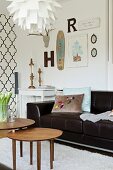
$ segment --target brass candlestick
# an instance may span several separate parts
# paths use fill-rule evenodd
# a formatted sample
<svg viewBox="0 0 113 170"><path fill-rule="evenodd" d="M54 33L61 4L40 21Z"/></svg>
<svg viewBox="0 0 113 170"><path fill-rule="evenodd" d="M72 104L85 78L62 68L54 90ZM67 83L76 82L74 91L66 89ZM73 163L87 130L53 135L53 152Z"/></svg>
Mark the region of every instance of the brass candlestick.
<svg viewBox="0 0 113 170"><path fill-rule="evenodd" d="M32 58L31 58L29 66L30 66L31 70L30 78L31 84L29 87L30 89L34 89L35 88L33 84L34 75L33 74L33 68L34 64Z"/></svg>
<svg viewBox="0 0 113 170"><path fill-rule="evenodd" d="M40 67L38 70L39 77L38 82L39 82L39 86L41 86L41 82L42 82L41 78L41 74L42 72Z"/></svg>

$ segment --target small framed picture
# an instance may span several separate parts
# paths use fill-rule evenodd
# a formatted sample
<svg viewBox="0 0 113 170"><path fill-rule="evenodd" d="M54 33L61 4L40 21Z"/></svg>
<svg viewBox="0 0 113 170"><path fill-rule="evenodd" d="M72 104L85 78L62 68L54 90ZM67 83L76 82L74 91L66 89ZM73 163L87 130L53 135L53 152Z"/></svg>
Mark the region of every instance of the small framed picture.
<svg viewBox="0 0 113 170"><path fill-rule="evenodd" d="M67 52L68 54L66 58L66 66L71 68L72 67L87 67L88 65L88 35L86 34L77 34L79 35L71 36L66 37L68 38L67 41Z"/></svg>
<svg viewBox="0 0 113 170"><path fill-rule="evenodd" d="M97 41L97 37L94 33L91 37L91 43L95 44Z"/></svg>
<svg viewBox="0 0 113 170"><path fill-rule="evenodd" d="M92 57L96 57L97 55L97 49L95 48L94 47L91 51L91 53Z"/></svg>

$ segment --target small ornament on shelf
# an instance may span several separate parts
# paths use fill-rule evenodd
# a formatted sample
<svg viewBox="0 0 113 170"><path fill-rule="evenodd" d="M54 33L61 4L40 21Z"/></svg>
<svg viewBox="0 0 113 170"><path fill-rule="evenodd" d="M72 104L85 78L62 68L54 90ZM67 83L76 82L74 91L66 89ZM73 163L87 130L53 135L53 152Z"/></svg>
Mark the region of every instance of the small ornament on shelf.
<svg viewBox="0 0 113 170"><path fill-rule="evenodd" d="M33 74L33 68L34 64L32 59L31 57L30 62L29 67L30 65L31 71L30 77L31 85L27 88L34 89L35 89L35 86L33 84L34 75Z"/></svg>
<svg viewBox="0 0 113 170"><path fill-rule="evenodd" d="M42 71L40 67L38 70L39 77L38 78L39 85L40 87L42 82L41 75Z"/></svg>

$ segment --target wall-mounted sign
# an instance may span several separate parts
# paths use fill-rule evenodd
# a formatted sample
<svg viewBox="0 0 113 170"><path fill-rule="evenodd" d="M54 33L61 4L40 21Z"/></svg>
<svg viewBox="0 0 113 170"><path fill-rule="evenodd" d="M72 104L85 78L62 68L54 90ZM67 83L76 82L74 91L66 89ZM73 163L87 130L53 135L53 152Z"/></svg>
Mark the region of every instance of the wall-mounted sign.
<svg viewBox="0 0 113 170"><path fill-rule="evenodd" d="M100 18L91 18L93 19L89 19L83 20L78 22L78 29L79 31L89 29L100 27Z"/></svg>

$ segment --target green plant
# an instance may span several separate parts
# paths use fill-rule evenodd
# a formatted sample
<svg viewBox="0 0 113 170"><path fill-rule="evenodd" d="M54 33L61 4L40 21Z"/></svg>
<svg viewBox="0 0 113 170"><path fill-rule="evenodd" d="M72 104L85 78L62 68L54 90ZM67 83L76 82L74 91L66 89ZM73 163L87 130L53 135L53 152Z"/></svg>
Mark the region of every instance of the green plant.
<svg viewBox="0 0 113 170"><path fill-rule="evenodd" d="M3 105L8 105L10 99L12 95L12 92L9 92L5 93L0 93L0 104Z"/></svg>
<svg viewBox="0 0 113 170"><path fill-rule="evenodd" d="M12 95L12 92L8 92L6 93L0 93L0 121L6 121L7 119L7 111L9 102Z"/></svg>

